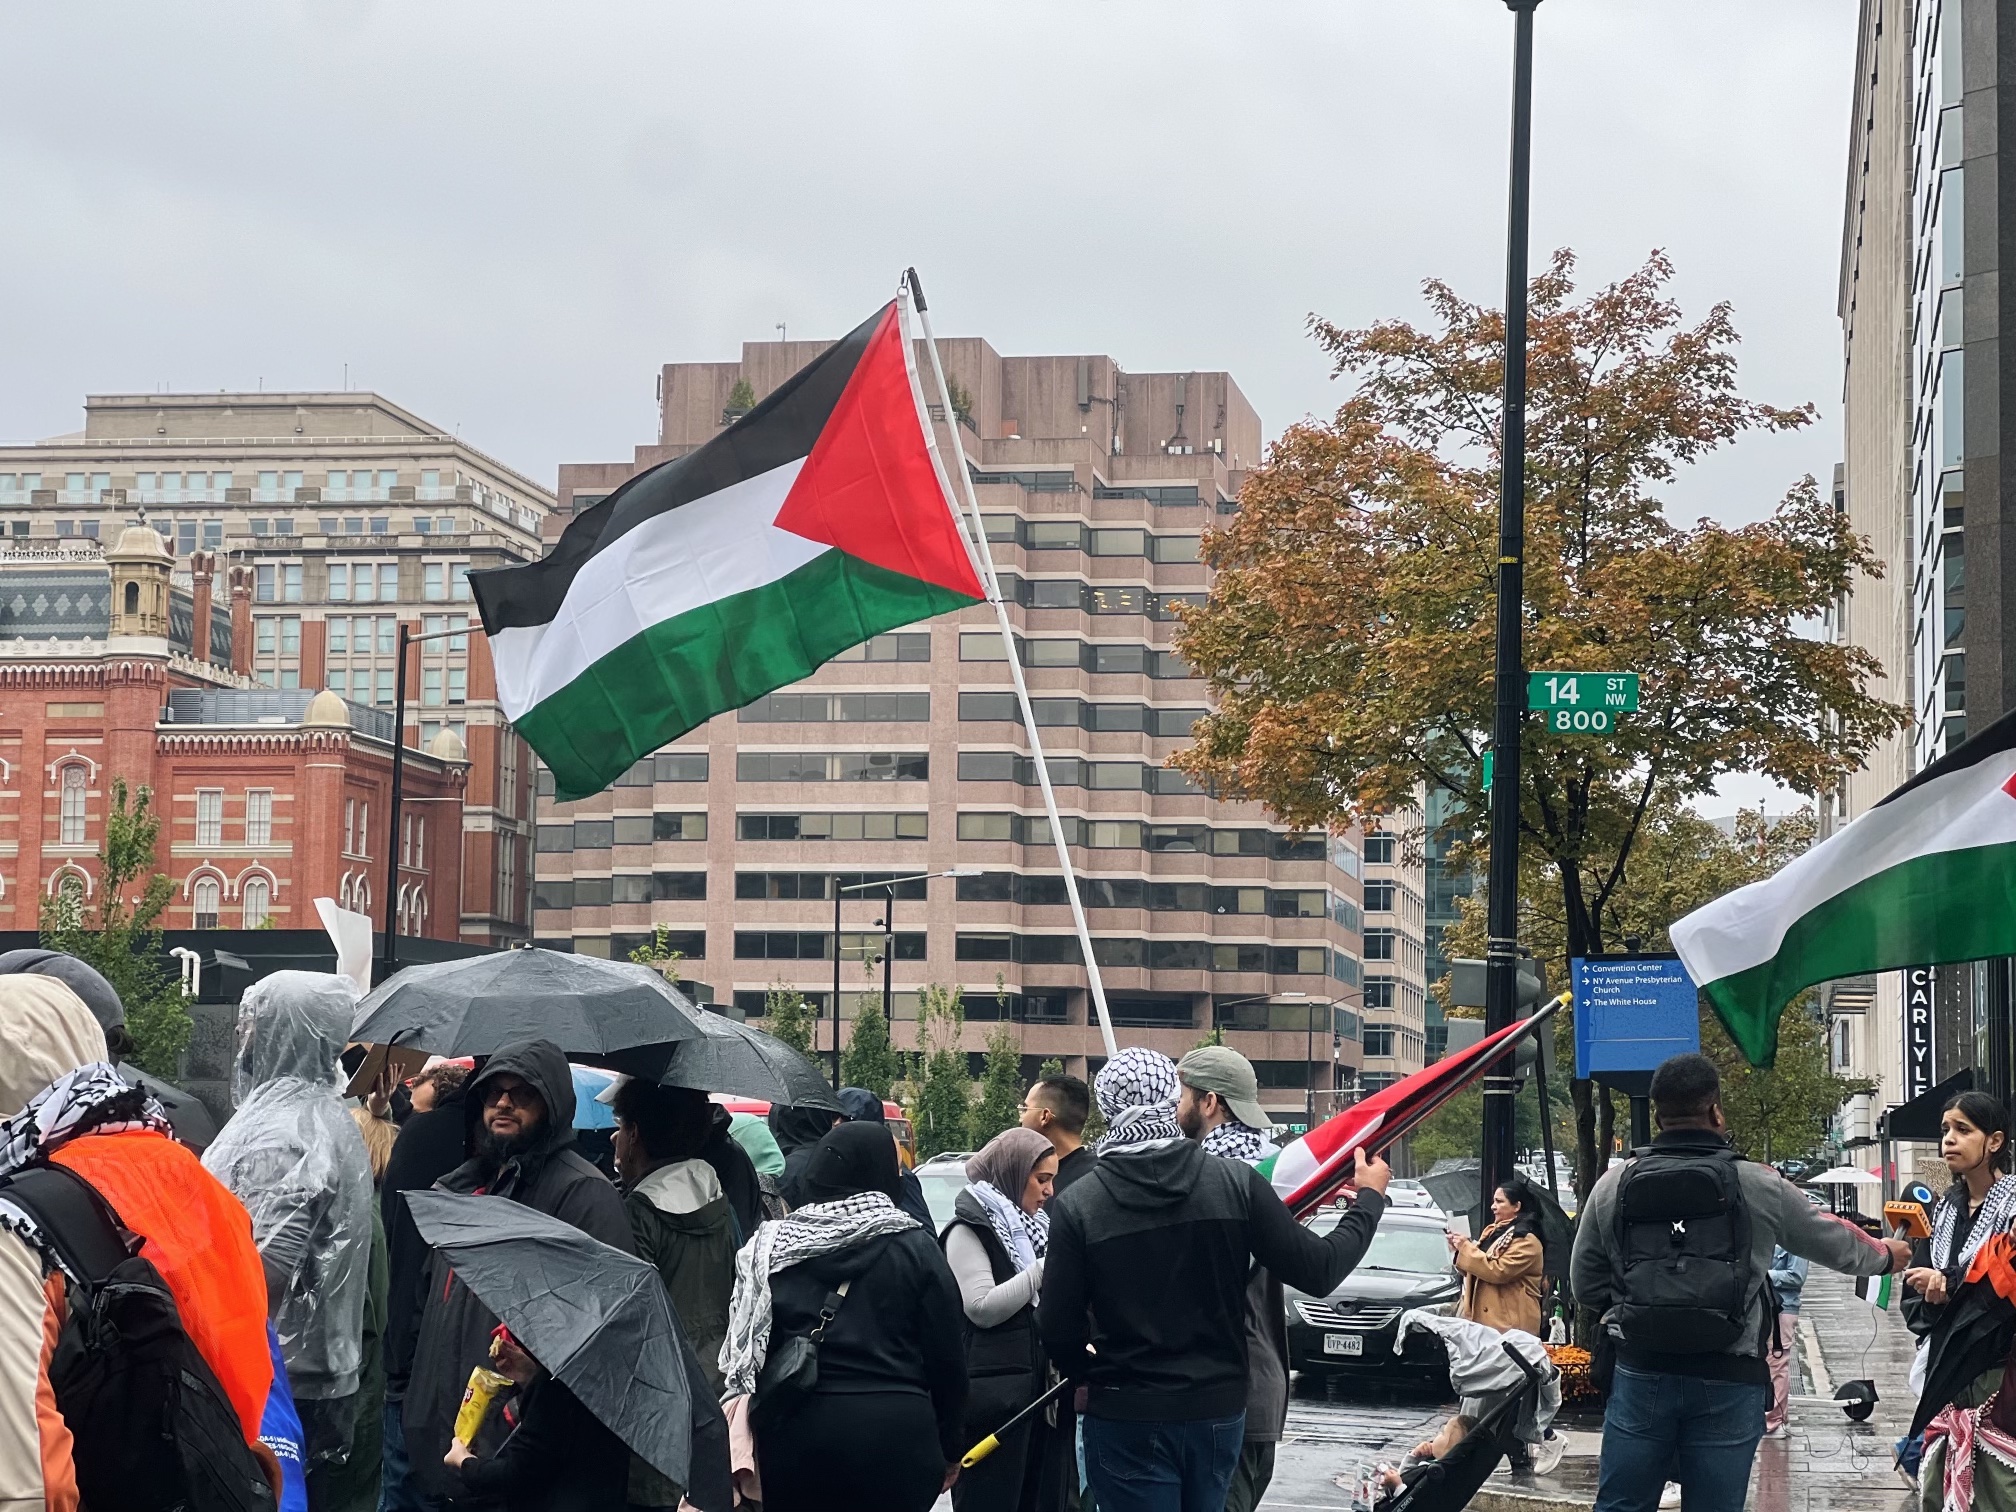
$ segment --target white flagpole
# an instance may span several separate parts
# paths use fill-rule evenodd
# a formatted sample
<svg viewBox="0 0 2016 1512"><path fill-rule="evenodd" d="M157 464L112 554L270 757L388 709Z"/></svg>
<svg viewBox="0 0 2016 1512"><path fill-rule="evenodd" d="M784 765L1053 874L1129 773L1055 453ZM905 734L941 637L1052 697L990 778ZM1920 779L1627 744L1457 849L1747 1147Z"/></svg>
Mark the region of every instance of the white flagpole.
<svg viewBox="0 0 2016 1512"><path fill-rule="evenodd" d="M957 420L921 286L914 269L906 270L905 287L899 289L899 304L914 302L929 353L940 404L957 455L955 466L940 453L928 409L922 417L929 447L941 470L955 477L970 519L972 542L969 547L982 574L987 596L995 610L1018 704L1025 727L1085 966L1107 1058L1118 1055L1117 1043L1046 760L1017 651L1014 632L1001 591L978 503L956 432ZM906 319L905 340L907 358L910 348Z"/></svg>

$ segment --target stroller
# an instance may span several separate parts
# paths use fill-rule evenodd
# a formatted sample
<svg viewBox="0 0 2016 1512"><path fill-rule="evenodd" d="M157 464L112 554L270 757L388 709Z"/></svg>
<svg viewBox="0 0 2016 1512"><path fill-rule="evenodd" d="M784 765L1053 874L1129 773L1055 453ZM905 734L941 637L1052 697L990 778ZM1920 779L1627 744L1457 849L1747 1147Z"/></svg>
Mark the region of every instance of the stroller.
<svg viewBox="0 0 2016 1512"><path fill-rule="evenodd" d="M1537 1338L1518 1330L1502 1334L1488 1326L1416 1308L1403 1314L1394 1340L1397 1353L1412 1329L1438 1335L1448 1354L1452 1384L1462 1396L1457 1414L1473 1423L1465 1438L1432 1460L1409 1455L1392 1486L1392 1472L1370 1500L1379 1512L1461 1512L1517 1442L1536 1446L1547 1439L1561 1400L1559 1373Z"/></svg>

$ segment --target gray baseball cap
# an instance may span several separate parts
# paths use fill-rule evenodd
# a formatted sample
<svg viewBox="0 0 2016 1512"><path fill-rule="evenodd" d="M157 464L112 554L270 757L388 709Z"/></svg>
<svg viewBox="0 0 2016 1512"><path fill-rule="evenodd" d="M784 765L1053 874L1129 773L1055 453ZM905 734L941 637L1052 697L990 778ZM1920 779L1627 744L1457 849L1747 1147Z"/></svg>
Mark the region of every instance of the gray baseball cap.
<svg viewBox="0 0 2016 1512"><path fill-rule="evenodd" d="M44 975L62 981L83 1001L103 1030L108 1031L125 1026L126 1016L122 1001L110 982L97 970L79 958L47 949L23 948L0 954L0 974L20 973Z"/></svg>
<svg viewBox="0 0 2016 1512"><path fill-rule="evenodd" d="M1271 1119L1259 1105L1257 1078L1251 1062L1239 1052L1223 1046L1202 1046L1188 1052L1177 1065L1179 1081L1198 1092L1213 1092L1224 1100L1233 1117L1246 1126L1263 1132L1272 1127Z"/></svg>

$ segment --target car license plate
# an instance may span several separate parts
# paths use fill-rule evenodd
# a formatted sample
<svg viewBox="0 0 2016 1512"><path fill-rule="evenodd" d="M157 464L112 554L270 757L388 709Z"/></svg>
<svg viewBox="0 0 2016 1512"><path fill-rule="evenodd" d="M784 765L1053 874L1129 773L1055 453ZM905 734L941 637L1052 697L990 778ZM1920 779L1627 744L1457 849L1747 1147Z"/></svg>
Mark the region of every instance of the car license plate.
<svg viewBox="0 0 2016 1512"><path fill-rule="evenodd" d="M1325 1333L1323 1340L1324 1354L1358 1356L1363 1355L1363 1335L1349 1334Z"/></svg>

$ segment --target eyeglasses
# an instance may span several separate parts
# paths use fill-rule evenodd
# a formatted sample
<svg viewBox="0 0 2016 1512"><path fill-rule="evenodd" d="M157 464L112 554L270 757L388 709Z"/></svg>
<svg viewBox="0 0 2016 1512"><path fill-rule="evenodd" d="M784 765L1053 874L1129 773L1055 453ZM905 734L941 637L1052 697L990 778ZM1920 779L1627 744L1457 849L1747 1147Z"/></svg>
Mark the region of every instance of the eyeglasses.
<svg viewBox="0 0 2016 1512"><path fill-rule="evenodd" d="M483 1103L486 1108L507 1102L522 1108L532 1108L539 1100L539 1094L527 1083L513 1086L492 1085L484 1090Z"/></svg>

